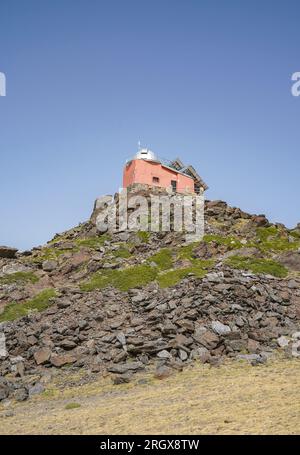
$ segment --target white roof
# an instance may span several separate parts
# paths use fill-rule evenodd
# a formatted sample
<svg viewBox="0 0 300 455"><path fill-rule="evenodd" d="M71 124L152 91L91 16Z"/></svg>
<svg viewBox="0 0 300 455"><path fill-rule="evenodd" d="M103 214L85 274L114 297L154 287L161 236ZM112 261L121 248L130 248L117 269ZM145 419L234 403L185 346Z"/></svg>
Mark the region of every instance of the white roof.
<svg viewBox="0 0 300 455"><path fill-rule="evenodd" d="M143 148L139 150L134 157L134 159L142 159L152 161L159 162L159 161L155 154L150 150L146 148Z"/></svg>

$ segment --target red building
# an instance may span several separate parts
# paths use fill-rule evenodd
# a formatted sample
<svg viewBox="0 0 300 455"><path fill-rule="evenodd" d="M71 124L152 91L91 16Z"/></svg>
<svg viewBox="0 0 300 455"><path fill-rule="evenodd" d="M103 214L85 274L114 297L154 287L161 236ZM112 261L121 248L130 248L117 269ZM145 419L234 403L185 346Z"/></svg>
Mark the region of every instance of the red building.
<svg viewBox="0 0 300 455"><path fill-rule="evenodd" d="M133 159L126 163L123 174L123 187L126 188L135 184L141 184L151 186L156 186L168 189L174 192L190 194L193 193L197 193L205 191L208 187L192 166L186 166L178 159L166 164L158 159L153 152L147 149L141 149L135 156Z"/></svg>

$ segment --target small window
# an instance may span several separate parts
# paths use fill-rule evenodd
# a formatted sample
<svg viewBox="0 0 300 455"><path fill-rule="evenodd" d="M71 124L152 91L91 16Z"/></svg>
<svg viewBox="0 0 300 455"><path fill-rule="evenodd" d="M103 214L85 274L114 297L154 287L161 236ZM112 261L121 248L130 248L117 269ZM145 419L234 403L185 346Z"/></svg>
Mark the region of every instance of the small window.
<svg viewBox="0 0 300 455"><path fill-rule="evenodd" d="M157 177L153 177L152 179L153 183L159 183L159 178Z"/></svg>
<svg viewBox="0 0 300 455"><path fill-rule="evenodd" d="M171 180L171 183L172 191L175 192L177 191L177 181L173 180Z"/></svg>

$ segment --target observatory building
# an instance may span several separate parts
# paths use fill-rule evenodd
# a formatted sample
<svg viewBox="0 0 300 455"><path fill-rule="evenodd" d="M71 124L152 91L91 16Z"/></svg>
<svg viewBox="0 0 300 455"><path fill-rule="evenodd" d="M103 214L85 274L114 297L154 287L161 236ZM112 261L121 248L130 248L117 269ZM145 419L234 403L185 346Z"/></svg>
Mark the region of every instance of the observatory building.
<svg viewBox="0 0 300 455"><path fill-rule="evenodd" d="M157 187L164 188L174 193L182 193L186 194L201 193L205 191L208 187L192 166L185 166L179 158L169 162L160 159L150 150L146 148L141 148L133 158L126 163L123 174L123 188L127 188L139 184L151 187Z"/></svg>

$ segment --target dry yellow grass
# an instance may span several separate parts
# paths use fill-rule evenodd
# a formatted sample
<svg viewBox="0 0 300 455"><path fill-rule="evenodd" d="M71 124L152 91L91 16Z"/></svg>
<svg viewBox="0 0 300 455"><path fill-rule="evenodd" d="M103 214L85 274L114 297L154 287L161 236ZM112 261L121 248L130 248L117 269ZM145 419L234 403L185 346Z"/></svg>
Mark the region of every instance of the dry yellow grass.
<svg viewBox="0 0 300 455"><path fill-rule="evenodd" d="M137 376L135 383L119 386L112 386L109 378L87 385L59 390L56 383L51 385L48 392L27 402L13 405L14 417L5 417L6 412L2 407L0 423L0 434L168 434L300 434L300 360L277 360L264 366L252 367L244 363L230 362L219 368L212 368L198 364L162 381L154 380L152 374ZM81 405L72 409L65 409L69 402Z"/></svg>

